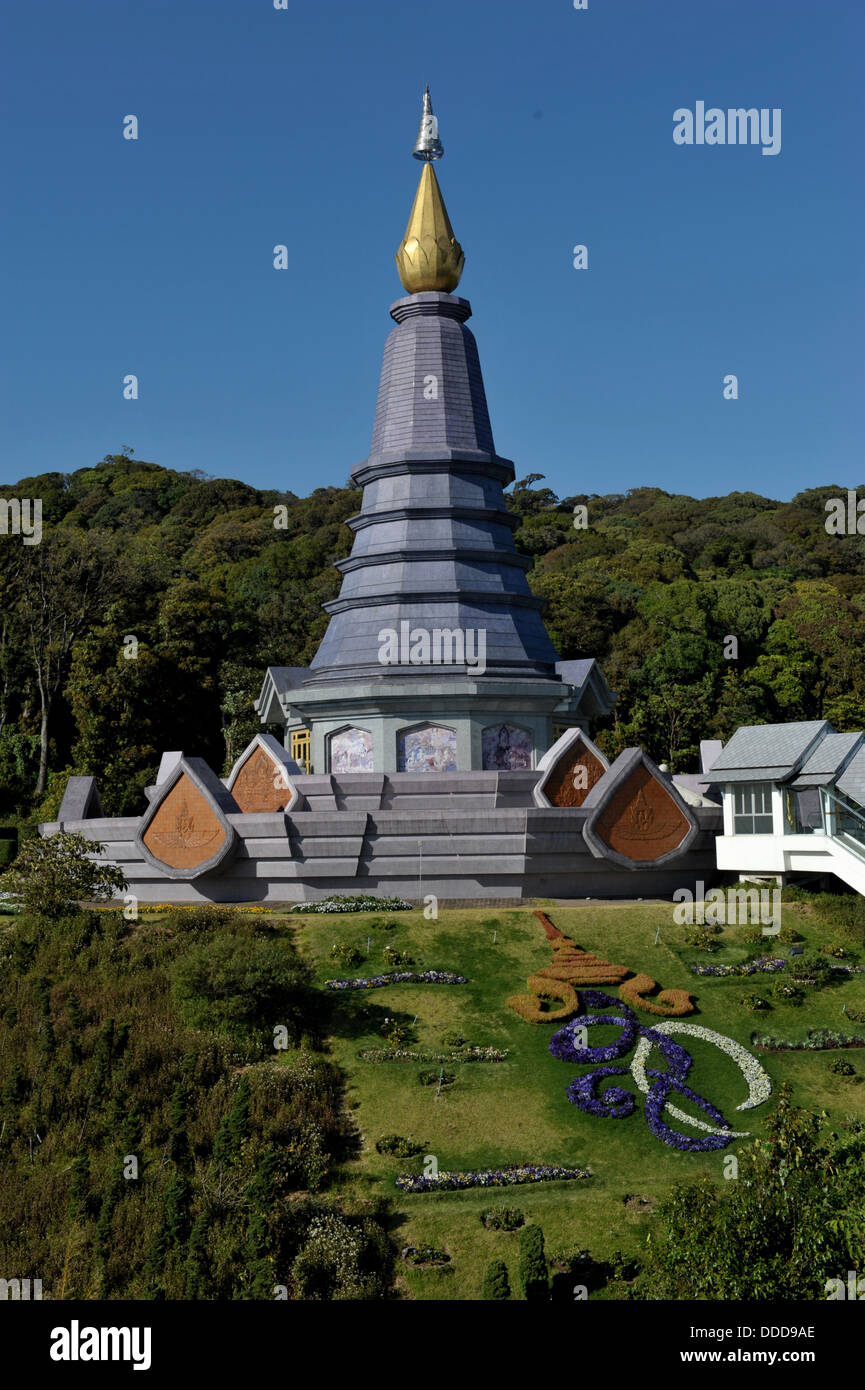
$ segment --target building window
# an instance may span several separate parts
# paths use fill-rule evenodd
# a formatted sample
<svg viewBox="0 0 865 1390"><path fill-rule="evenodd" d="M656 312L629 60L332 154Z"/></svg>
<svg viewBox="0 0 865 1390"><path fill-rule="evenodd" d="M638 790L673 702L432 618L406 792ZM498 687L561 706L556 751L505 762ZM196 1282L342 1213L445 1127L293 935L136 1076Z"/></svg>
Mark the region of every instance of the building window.
<svg viewBox="0 0 865 1390"><path fill-rule="evenodd" d="M743 784L734 788L734 834L773 834L772 785L768 783Z"/></svg>
<svg viewBox="0 0 865 1390"><path fill-rule="evenodd" d="M302 729L290 732L290 756L308 775L310 771L310 730Z"/></svg>
<svg viewBox="0 0 865 1390"><path fill-rule="evenodd" d="M505 723L485 728L482 732L482 765L484 770L525 770L531 768L532 756L532 739L530 733L524 729Z"/></svg>
<svg viewBox="0 0 865 1390"><path fill-rule="evenodd" d="M366 730L358 728L347 728L333 734L330 739L330 772L337 773L372 772L374 768L373 736Z"/></svg>
<svg viewBox="0 0 865 1390"><path fill-rule="evenodd" d="M456 747L456 731L443 726L427 725L423 727L401 732L397 739L397 770L401 772L417 773L426 772L448 772L457 770Z"/></svg>

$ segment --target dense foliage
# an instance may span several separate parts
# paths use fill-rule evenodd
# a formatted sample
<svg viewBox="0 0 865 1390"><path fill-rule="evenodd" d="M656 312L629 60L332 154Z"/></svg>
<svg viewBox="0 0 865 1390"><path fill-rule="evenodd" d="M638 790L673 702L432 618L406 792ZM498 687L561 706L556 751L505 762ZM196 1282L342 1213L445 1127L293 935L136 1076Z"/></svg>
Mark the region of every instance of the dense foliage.
<svg viewBox="0 0 865 1390"><path fill-rule="evenodd" d="M0 488L0 496L43 498L43 540L31 547L12 535L0 537L0 811L52 817L69 771L98 775L107 814L137 813L164 749L182 747L226 771L260 723L253 708L267 664L306 665L327 627L321 603L340 591L334 560L349 553L353 538L344 521L360 506L357 487L322 487L306 498L140 462L121 452L71 474L47 473ZM751 492L698 500L652 488L559 499L532 474L506 495L519 521L517 549L535 559L530 586L548 601L547 625L563 659L596 656L620 699L599 740L609 754L636 743L681 771L695 766L700 737L727 737L739 723L828 717L841 731L865 726L865 536L827 535L824 501L844 490L822 486L781 504ZM588 528L575 529L573 508L587 506Z"/></svg>
<svg viewBox="0 0 865 1390"><path fill-rule="evenodd" d="M826 1132L825 1119L792 1106L785 1094L769 1124L769 1139L756 1140L739 1154L738 1177L724 1184L722 1192L707 1176L677 1186L658 1210L662 1231L650 1241L643 1293L649 1299L775 1300L826 1299L826 1281L845 1277L849 1269L862 1273L865 1235L865 1198L862 1185L865 1131L857 1121L840 1134Z"/></svg>
<svg viewBox="0 0 865 1390"><path fill-rule="evenodd" d="M117 911L82 911L54 920L23 914L0 931L0 1268L42 1278L45 1298L271 1299L278 1296L331 1299L383 1297L391 1285L392 1256L381 1212L370 1204L343 1209L326 1193L332 1168L356 1143L342 1103L343 1074L318 1047L314 998L305 992L306 971L289 935L223 909L175 914L151 926L127 923ZM273 1055L273 1042L261 1045L265 1024L285 1024L290 1045ZM215 965L212 985L200 968L203 940ZM192 1007L192 1027L181 1013ZM253 1002L263 980L267 991Z"/></svg>

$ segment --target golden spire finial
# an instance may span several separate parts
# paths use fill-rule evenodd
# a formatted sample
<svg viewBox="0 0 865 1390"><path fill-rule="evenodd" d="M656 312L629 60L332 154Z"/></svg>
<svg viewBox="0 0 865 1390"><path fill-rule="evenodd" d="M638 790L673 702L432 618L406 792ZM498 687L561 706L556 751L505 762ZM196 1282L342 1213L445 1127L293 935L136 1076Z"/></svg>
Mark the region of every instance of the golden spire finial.
<svg viewBox="0 0 865 1390"><path fill-rule="evenodd" d="M455 239L431 160L441 157L443 152L427 89L425 93L420 134L413 153L424 163L405 235L395 256L401 281L408 294L430 291L452 292L458 285L465 260L462 248Z"/></svg>

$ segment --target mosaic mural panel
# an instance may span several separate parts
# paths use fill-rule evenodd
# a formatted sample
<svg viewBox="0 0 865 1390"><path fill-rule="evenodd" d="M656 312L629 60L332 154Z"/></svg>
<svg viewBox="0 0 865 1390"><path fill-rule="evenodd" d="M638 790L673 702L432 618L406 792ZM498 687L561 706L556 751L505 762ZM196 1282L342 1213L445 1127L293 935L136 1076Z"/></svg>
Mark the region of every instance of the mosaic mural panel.
<svg viewBox="0 0 865 1390"><path fill-rule="evenodd" d="M482 765L484 770L523 770L531 768L532 756L532 741L530 733L524 729L504 723L488 727L482 731Z"/></svg>
<svg viewBox="0 0 865 1390"><path fill-rule="evenodd" d="M398 735L397 748L397 767L400 772L444 772L457 770L456 747L456 734L454 730L439 726L428 726Z"/></svg>
<svg viewBox="0 0 865 1390"><path fill-rule="evenodd" d="M334 734L330 741L330 753L331 769L332 773L370 772L374 771L374 753L372 736L368 731L358 728L349 728Z"/></svg>

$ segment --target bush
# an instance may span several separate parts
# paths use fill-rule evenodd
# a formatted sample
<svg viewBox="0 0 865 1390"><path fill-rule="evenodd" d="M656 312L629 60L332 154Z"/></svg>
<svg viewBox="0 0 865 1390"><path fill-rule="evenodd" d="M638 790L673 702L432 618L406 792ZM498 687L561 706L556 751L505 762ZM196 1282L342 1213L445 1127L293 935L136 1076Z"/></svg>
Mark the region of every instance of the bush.
<svg viewBox="0 0 865 1390"><path fill-rule="evenodd" d="M450 1255L443 1249L430 1244L419 1247L406 1246L402 1252L402 1258L413 1265L438 1265L450 1262Z"/></svg>
<svg viewBox="0 0 865 1390"><path fill-rule="evenodd" d="M847 1077L856 1076L856 1071L852 1064L847 1060L840 1058L834 1058L829 1063L829 1070L836 1075Z"/></svg>
<svg viewBox="0 0 865 1390"><path fill-rule="evenodd" d="M18 854L14 868L4 879L4 886L19 895L22 909L54 919L70 911L81 899L108 900L127 886L122 870L111 864L94 863L90 856L105 853L105 846L78 834L59 832L46 838L39 837L25 841Z"/></svg>
<svg viewBox="0 0 865 1390"><path fill-rule="evenodd" d="M846 960L856 960L856 954L851 948L843 943L835 941L829 944L824 947L825 953L835 959Z"/></svg>
<svg viewBox="0 0 865 1390"><path fill-rule="evenodd" d="M410 1136L402 1136L395 1134L382 1136L375 1145L377 1152L405 1158L418 1154L426 1147L424 1142L418 1141Z"/></svg>
<svg viewBox="0 0 865 1390"><path fill-rule="evenodd" d="M386 947L383 953L384 959L388 967L395 968L407 966L414 964L414 959L410 954L403 952L391 947Z"/></svg>
<svg viewBox="0 0 865 1390"><path fill-rule="evenodd" d="M237 1039L254 1040L263 1046L276 1025L284 1025L295 1040L303 1032L312 997L309 988L312 969L287 941L250 936L227 935L214 938L205 945L194 947L174 962L171 972L173 994L187 1022L195 1027L230 1033Z"/></svg>
<svg viewBox="0 0 865 1390"><path fill-rule="evenodd" d="M754 993L749 993L741 996L741 1002L743 1006L753 1011L766 1010L770 1009L771 1005L761 996Z"/></svg>
<svg viewBox="0 0 865 1390"><path fill-rule="evenodd" d="M816 988L821 988L830 982L833 977L832 967L826 957L816 952L808 952L793 960L788 968L788 973L793 980L810 984Z"/></svg>
<svg viewBox="0 0 865 1390"><path fill-rule="evenodd" d="M193 936L206 933L211 935L221 930L234 930L239 932L249 927L243 915L230 905L207 904L172 909L159 924L179 936Z"/></svg>
<svg viewBox="0 0 865 1390"><path fill-rule="evenodd" d="M771 987L771 993L773 998L781 1002L794 1006L802 1005L805 993L789 980L779 978L774 981Z"/></svg>
<svg viewBox="0 0 865 1390"><path fill-rule="evenodd" d="M691 928L684 936L685 943L708 952L712 952L719 949L721 943L716 939L721 929L716 925Z"/></svg>
<svg viewBox="0 0 865 1390"><path fill-rule="evenodd" d="M508 1276L507 1266L503 1260L499 1259L488 1263L484 1274L482 1296L484 1300L506 1300L510 1298L511 1293Z"/></svg>
<svg viewBox="0 0 865 1390"><path fill-rule="evenodd" d="M547 1299L549 1292L548 1271L544 1248L544 1239L541 1227L535 1224L526 1226L519 1233L519 1279L526 1300Z"/></svg>
<svg viewBox="0 0 865 1390"><path fill-rule="evenodd" d="M449 1032L441 1036L441 1045L452 1048L461 1048L468 1045L467 1039L458 1031L453 1032Z"/></svg>
<svg viewBox="0 0 865 1390"><path fill-rule="evenodd" d="M782 926L780 933L778 933L776 938L778 942L785 944L792 944L800 942L805 938L791 926Z"/></svg>
<svg viewBox="0 0 865 1390"><path fill-rule="evenodd" d="M442 1070L429 1070L418 1073L418 1080L421 1085L438 1085L441 1077L441 1085L449 1085L453 1083L455 1079L455 1073Z"/></svg>
<svg viewBox="0 0 865 1390"><path fill-rule="evenodd" d="M343 966L352 967L360 964L363 958L359 950L347 942L333 943L330 953L331 958Z"/></svg>
<svg viewBox="0 0 865 1390"><path fill-rule="evenodd" d="M481 1214L481 1219L484 1225L489 1229L512 1231L524 1226L525 1217L522 1211L502 1205L488 1210Z"/></svg>

